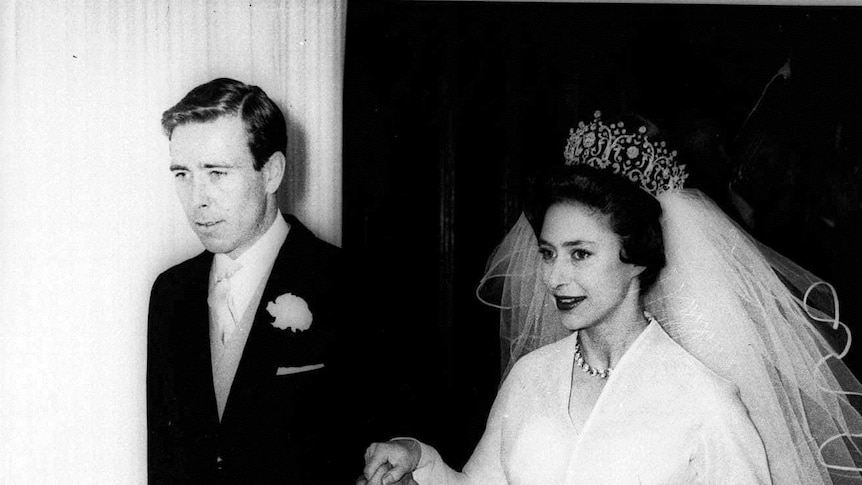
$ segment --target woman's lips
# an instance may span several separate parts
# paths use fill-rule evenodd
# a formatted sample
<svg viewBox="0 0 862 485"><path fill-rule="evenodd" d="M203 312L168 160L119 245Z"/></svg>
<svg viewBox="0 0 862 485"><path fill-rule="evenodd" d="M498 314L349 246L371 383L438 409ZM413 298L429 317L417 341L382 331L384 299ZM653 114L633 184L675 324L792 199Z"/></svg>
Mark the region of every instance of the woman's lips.
<svg viewBox="0 0 862 485"><path fill-rule="evenodd" d="M581 302L587 298L584 296L570 297L555 295L554 297L556 304L557 308L561 311L569 311L573 309L581 303Z"/></svg>

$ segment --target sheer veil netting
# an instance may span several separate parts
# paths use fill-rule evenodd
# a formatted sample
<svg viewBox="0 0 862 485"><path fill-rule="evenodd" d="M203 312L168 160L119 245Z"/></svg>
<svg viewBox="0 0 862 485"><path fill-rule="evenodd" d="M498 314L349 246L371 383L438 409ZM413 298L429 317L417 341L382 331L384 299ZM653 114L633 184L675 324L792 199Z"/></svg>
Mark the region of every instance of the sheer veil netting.
<svg viewBox="0 0 862 485"><path fill-rule="evenodd" d="M646 307L674 340L723 379L735 383L765 446L774 484L862 483L862 417L849 401L862 395L862 386L841 360L850 347L850 330L840 320L838 300L831 286L755 240L700 191L689 189L668 190L657 197L663 210L662 224L667 264L653 288L643 297ZM504 377L520 356L569 335L560 322L539 275L540 262L535 234L523 214L492 255L476 294L483 302L501 309L501 336Z"/></svg>

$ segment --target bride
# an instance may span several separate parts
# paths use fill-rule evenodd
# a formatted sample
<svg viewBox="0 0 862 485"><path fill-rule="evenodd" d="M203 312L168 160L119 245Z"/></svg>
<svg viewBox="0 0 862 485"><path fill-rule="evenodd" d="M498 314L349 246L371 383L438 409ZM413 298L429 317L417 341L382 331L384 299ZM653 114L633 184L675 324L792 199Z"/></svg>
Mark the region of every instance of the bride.
<svg viewBox="0 0 862 485"><path fill-rule="evenodd" d="M700 192L682 189L687 173L663 143L651 139L643 127L630 131L624 121L605 125L597 111L592 121L572 130L565 152L566 164L535 183L523 215L492 256L480 290L494 286L499 296L504 339L510 342L511 360L479 444L461 473L447 466L433 447L410 438L369 445L363 481L373 485L411 479L420 484L657 484L680 483L797 484L862 483L857 439L862 435L862 416L849 404L847 394L859 392L859 383L846 368L829 345L813 322L829 322L835 330L844 326L826 310L809 305L827 286L794 264L757 243Z"/></svg>

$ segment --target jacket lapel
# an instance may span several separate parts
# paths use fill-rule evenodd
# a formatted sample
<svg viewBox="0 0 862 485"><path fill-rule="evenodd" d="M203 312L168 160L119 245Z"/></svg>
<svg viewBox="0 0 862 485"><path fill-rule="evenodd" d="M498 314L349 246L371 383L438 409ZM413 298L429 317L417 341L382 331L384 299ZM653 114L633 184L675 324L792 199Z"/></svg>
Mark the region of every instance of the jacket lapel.
<svg viewBox="0 0 862 485"><path fill-rule="evenodd" d="M215 426L218 422L218 412L213 381L213 374L211 360L209 329L209 310L207 301L209 286L209 275L214 254L205 251L194 259L192 268L188 274L187 289L188 293L185 299L189 303L183 316L184 321L177 322L179 326L188 332L183 339L187 346L178 359L187 359L187 371L193 373L194 377L187 382L201 386L195 394L201 397L200 405L204 407L203 411L211 423Z"/></svg>
<svg viewBox="0 0 862 485"><path fill-rule="evenodd" d="M277 256L258 305L245 347L231 388L222 419L222 424L229 420L230 414L240 412L254 412L241 407L242 397L246 390L263 385L276 374L278 363L275 353L278 349L278 330L271 325L273 318L266 309L268 303L275 300L279 295L294 292L298 281L302 277L303 255L306 251L309 239L315 237L297 220L292 216L284 215L290 226L290 230Z"/></svg>

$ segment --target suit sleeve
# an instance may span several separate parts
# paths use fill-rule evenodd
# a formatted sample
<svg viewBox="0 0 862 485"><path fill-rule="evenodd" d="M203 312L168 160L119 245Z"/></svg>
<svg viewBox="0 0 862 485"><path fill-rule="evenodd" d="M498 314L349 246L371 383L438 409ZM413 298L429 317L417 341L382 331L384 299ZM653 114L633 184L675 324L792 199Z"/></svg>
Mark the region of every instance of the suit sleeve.
<svg viewBox="0 0 862 485"><path fill-rule="evenodd" d="M150 297L148 319L146 381L147 409L147 435L148 479L150 484L172 484L178 475L179 468L172 453L171 424L169 405L171 399L169 390L172 386L171 375L169 371L167 345L167 328L160 290L163 286L161 275L154 284Z"/></svg>

